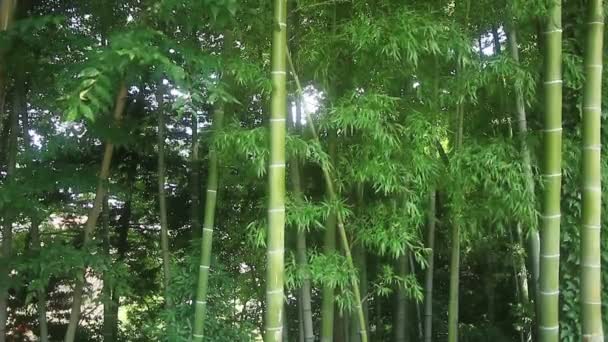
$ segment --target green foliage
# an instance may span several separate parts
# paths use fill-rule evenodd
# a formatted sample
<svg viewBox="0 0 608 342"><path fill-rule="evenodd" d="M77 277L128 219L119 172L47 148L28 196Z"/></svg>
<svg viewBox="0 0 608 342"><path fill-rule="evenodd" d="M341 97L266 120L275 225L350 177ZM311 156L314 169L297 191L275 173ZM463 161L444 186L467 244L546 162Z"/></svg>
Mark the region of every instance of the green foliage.
<svg viewBox="0 0 608 342"><path fill-rule="evenodd" d="M532 197L526 185L525 175L522 165L518 160L519 153L513 146L511 142L498 140L492 141L470 142L462 149L457 152L450 161L449 168L449 179L444 185L449 188L450 200L450 207L453 213L453 218L463 227L467 227L465 234L473 241L478 234L486 234L491 233L483 230L486 227L503 227L517 221L530 229L535 229L536 205L527 200Z"/></svg>

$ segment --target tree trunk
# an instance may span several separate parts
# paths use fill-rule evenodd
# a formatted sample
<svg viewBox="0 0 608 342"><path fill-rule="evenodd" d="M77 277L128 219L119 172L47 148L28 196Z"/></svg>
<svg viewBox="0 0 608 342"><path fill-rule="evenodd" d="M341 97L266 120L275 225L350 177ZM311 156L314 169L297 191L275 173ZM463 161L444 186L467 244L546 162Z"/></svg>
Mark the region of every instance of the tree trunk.
<svg viewBox="0 0 608 342"><path fill-rule="evenodd" d="M400 285L397 290L397 298L395 320L395 342L406 342L410 341L408 329L410 321L411 321L408 316L408 300L406 290ZM410 272L408 252L400 257L397 261L398 276L402 277L406 277Z"/></svg>
<svg viewBox="0 0 608 342"><path fill-rule="evenodd" d="M453 219L451 230L451 245L450 268L449 293L448 320L448 342L458 342L458 330L459 298L459 281L460 259L460 242L459 238L460 234L460 227L457 219ZM462 145L463 135L463 122L464 110L462 104L457 104L457 118L458 125L456 137L456 144L455 149L459 149Z"/></svg>
<svg viewBox="0 0 608 342"><path fill-rule="evenodd" d="M40 342L48 342L48 327L46 315L46 288L36 291L38 300L37 304L39 327L40 328L39 335ZM39 228L41 220L37 213L30 216L31 226L30 231L32 251L34 255L39 256L41 245ZM21 112L22 118L23 134L23 138L25 149L30 153L32 153L34 149L32 145L29 133L30 127L30 120L26 105L27 104L25 92L24 91L23 108Z"/></svg>
<svg viewBox="0 0 608 342"><path fill-rule="evenodd" d="M583 138L582 183L581 267L581 308L582 337L584 342L597 342L604 341L602 322L601 271L601 136L602 65L603 57L603 30L604 26L603 1L599 0L589 0L588 5L587 36L585 56L585 70L586 76L584 89L583 112L583 125L582 134Z"/></svg>
<svg viewBox="0 0 608 342"><path fill-rule="evenodd" d="M516 99L517 127L520 143L521 153L525 174L528 193L533 197L535 193L535 189L531 163L530 153L527 141L527 120L524 99L520 89L515 89ZM530 303L528 280L528 272L524 258L518 257L516 260L516 276L519 286L522 305L527 308ZM507 30L508 42L511 56L515 63L519 63L519 53L517 39L517 31L513 22ZM522 228L518 222L516 229L517 242L520 247L524 248ZM538 231L534 230L529 230L529 239L538 239ZM528 327L524 327L524 333L531 339L531 331ZM529 256L538 255L529 250ZM536 286L532 287L536 290Z"/></svg>
<svg viewBox="0 0 608 342"><path fill-rule="evenodd" d="M311 297L311 281L307 270L303 278L299 297L300 305L299 309L302 314L303 341L310 342L314 341L314 335L312 318ZM296 255L298 266L304 269L308 269L306 233L306 227L297 227L296 246ZM295 158L291 162L293 191L296 202L303 201L302 187L301 183L299 161ZM299 126L301 118L301 101L300 97L296 97L296 116L294 124L295 131L299 132Z"/></svg>
<svg viewBox="0 0 608 342"><path fill-rule="evenodd" d="M17 3L17 0L4 0L0 2L0 31L6 31L12 24ZM5 63L2 57L0 55L0 132L4 132L5 114L4 110L6 97L6 80L7 80ZM4 140L0 139L0 151L4 151L3 141ZM3 314L0 313L0 324L2 324ZM0 340L1 342L4 338L4 334L1 335ZM4 329L2 326L0 329Z"/></svg>
<svg viewBox="0 0 608 342"><path fill-rule="evenodd" d="M103 341L106 342L114 341L113 331L115 319L113 316L114 311L113 308L114 303L113 300L113 285L108 272L104 272L103 279L103 325L102 327ZM106 193L102 206L102 226L103 250L106 257L111 263L110 242L110 212L108 204L108 196Z"/></svg>
<svg viewBox="0 0 608 342"><path fill-rule="evenodd" d="M193 237L198 238L202 237L200 229L200 170L199 147L198 124L198 116L195 110L191 115L192 142L191 143L191 182L190 186L191 194L191 198L192 224L191 228Z"/></svg>
<svg viewBox="0 0 608 342"><path fill-rule="evenodd" d="M361 292L361 296L365 298L368 292L367 285L367 256L364 247L360 245L355 245L353 249L354 262L359 276L359 287ZM351 319L350 342L360 342L361 340L360 334L362 330L364 331L368 331L368 326L361 327L358 321L356 313L351 315ZM363 300L361 304L366 323L368 320L368 307L367 300ZM362 208L362 204L360 204L359 208ZM361 203L362 201L362 195L361 197Z"/></svg>
<svg viewBox="0 0 608 342"><path fill-rule="evenodd" d="M362 301L361 293L356 274L353 274L350 279L354 297L358 321L361 327L360 336L361 334L361 342L368 342L368 336L366 328L366 321ZM336 219L339 235L349 268L354 269L355 267L348 238L344 224L343 218L339 211L336 214ZM322 165L322 170L327 189L327 194L333 204L338 200L338 195L334 188L334 182L328 165ZM289 60L291 71L295 80L299 95L303 93L301 85L291 58L289 54L286 54ZM319 139L313 120L308 120L309 127L312 133L314 140L319 144Z"/></svg>
<svg viewBox="0 0 608 342"><path fill-rule="evenodd" d="M540 307L539 324L539 342L557 342L559 338L559 272L560 230L561 156L562 134L562 97L561 48L562 44L561 13L561 0L555 0L550 3L549 15L547 19L545 35L545 60L544 65L545 107L543 138L543 156L542 179L544 183L542 193L540 239L540 276L539 303Z"/></svg>
<svg viewBox="0 0 608 342"><path fill-rule="evenodd" d="M449 293L448 320L448 342L458 342L459 308L459 283L460 279L459 275L460 269L460 224L457 217L452 217L451 242L450 270ZM458 102L456 111L457 117L457 123L455 141L455 150L460 150L462 146L464 136L463 131L464 127L463 123L464 119L464 103ZM465 0L465 28L467 24L468 26L470 9L470 0ZM457 74L460 74L462 65L457 65Z"/></svg>
<svg viewBox="0 0 608 342"><path fill-rule="evenodd" d="M433 316L432 312L433 308L433 291L434 269L435 234L436 214L436 194L434 190L430 192L427 223L427 247L429 250L429 254L427 258L427 267L425 271L424 312L424 342L432 342L432 330Z"/></svg>
<svg viewBox="0 0 608 342"><path fill-rule="evenodd" d="M10 276L10 263L12 256L12 238L13 214L9 212L5 211L2 216L2 234L3 238L1 251L2 255L2 261L0 267L0 341L3 342L6 337L6 325L8 318L8 312L9 286L8 284ZM10 114L9 121L10 132L9 134L7 167L5 180L10 180L14 175L16 168L16 162L18 146L19 124L19 113L24 110L24 92L25 88L23 71L21 68L18 72L15 82L15 94L14 98L13 109Z"/></svg>
<svg viewBox="0 0 608 342"><path fill-rule="evenodd" d="M163 286L165 297L165 306L166 310L170 310L173 306L170 290L170 286L171 272L168 229L166 196L165 191L165 168L166 170L164 149L165 143L165 131L166 129L164 117L164 93L162 89L160 84L156 95L156 99L158 104L158 133L157 137L158 157L158 190L159 212L161 231L161 251L163 263Z"/></svg>
<svg viewBox="0 0 608 342"><path fill-rule="evenodd" d="M422 326L423 322L421 310L420 303L419 301L414 301L413 305L416 313L416 317L417 337L418 341L422 341L423 339L423 330ZM409 253L408 258L409 262L410 272L411 273L415 275L417 273L414 260L412 253Z"/></svg>
<svg viewBox="0 0 608 342"><path fill-rule="evenodd" d="M196 297L193 337L193 341L202 341L204 336L204 323L206 315L207 297L212 250L212 242L215 223L215 216L218 192L219 167L218 157L213 144L209 148L208 172L207 179L207 187L205 201L204 221L202 230L201 253L199 272L198 285ZM224 104L218 103L214 109L212 127L212 133L214 138L223 127L223 123L225 114L225 108ZM226 52L230 50L232 43L232 34L229 30L224 33L224 51ZM193 213L198 221L198 213ZM195 151L193 146L193 159ZM196 148L196 154L198 154L198 148ZM193 140L194 138L194 129L193 131Z"/></svg>
<svg viewBox="0 0 608 342"><path fill-rule="evenodd" d="M90 242L92 233L94 232L101 210L103 199L106 193L106 183L109 176L113 150L113 143L108 141L106 144L103 155L100 172L98 178L97 188L93 205L89 213L87 221L85 225L83 244L85 246ZM86 271L86 267L82 271L81 275L75 280L75 284L73 292L73 297L70 316L68 325L64 339L65 342L74 342L78 325L80 319L81 307L84 291ZM126 102L127 94L127 88L123 83L119 89L114 108L113 118L117 124L121 120Z"/></svg>
<svg viewBox="0 0 608 342"><path fill-rule="evenodd" d="M334 304L335 300L335 289L328 285L324 285L322 291L321 320L321 342L333 342L334 338L334 322L335 308ZM336 252L336 214L332 211L327 218L325 223L324 242L324 254L329 255ZM334 131L330 131L328 134L329 155L332 162L336 161L336 135ZM325 188L328 188L327 183Z"/></svg>
<svg viewBox="0 0 608 342"><path fill-rule="evenodd" d="M274 0L274 12L271 67L272 67L272 85L270 127L270 162L268 175L269 189L268 222L266 293L265 342L282 342L283 330L282 320L284 307L284 239L285 215L285 157L286 111L287 106L286 91L286 63L287 45L286 24L287 0Z"/></svg>

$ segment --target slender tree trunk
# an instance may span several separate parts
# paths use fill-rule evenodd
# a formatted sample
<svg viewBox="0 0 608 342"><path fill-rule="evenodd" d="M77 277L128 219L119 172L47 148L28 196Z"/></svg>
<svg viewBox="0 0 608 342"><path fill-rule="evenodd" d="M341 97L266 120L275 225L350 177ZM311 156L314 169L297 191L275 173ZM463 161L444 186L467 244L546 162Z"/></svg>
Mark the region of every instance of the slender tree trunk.
<svg viewBox="0 0 608 342"><path fill-rule="evenodd" d="M599 342L604 341L602 322L601 271L601 136L601 120L603 41L603 35L604 21L602 0L590 0L587 5L588 9L587 29L588 28L585 57L585 69L586 77L584 90L583 111L583 158L582 172L583 176L582 193L581 261L581 290L582 336L584 342Z"/></svg>
<svg viewBox="0 0 608 342"><path fill-rule="evenodd" d="M0 341L3 342L6 337L6 325L8 318L8 295L9 285L10 263L12 256L12 238L13 214L4 210L2 217L2 234L3 238L1 251L2 255L0 266ZM23 70L18 71L18 78L15 82L14 108L10 114L9 121L10 132L8 144L8 156L6 174L6 180L10 180L14 175L16 168L16 162L18 146L19 124L19 114L24 108L23 96L24 88Z"/></svg>
<svg viewBox="0 0 608 342"><path fill-rule="evenodd" d="M287 0L274 0L274 11L271 68L273 88L271 98L270 133L271 144L270 148L269 183L268 230L267 255L265 337L266 342L280 342L284 333L281 320L283 316L284 278L284 238L285 216L285 146L287 101L286 96L286 74L287 36L286 32L287 24Z"/></svg>
<svg viewBox="0 0 608 342"><path fill-rule="evenodd" d="M541 212L540 243L540 279L539 302L540 306L539 325L539 342L557 342L559 338L559 272L560 230L561 156L562 134L562 97L561 48L562 44L561 13L561 0L555 0L550 3L549 15L547 19L545 35L546 48L544 65L545 107L543 138L543 159L542 178L544 185L542 190L543 196Z"/></svg>
<svg viewBox="0 0 608 342"><path fill-rule="evenodd" d="M322 290L321 323L321 342L333 342L334 328L334 316L335 312L334 307L334 295L335 290L332 286L324 285ZM332 211L329 215L326 221L325 226L324 253L328 254L335 253L336 243L336 220L335 213Z"/></svg>
<svg viewBox="0 0 608 342"><path fill-rule="evenodd" d="M458 342L459 313L459 283L460 279L459 275L460 271L460 224L457 218L453 217L451 233L451 246L450 269L449 294L448 321L448 342ZM460 150L462 146L464 136L463 131L464 127L463 123L464 119L464 103L460 101L457 105L457 126L455 140L455 150ZM468 30L467 25L468 27L470 8L470 0L465 0L465 30ZM462 65L457 65L457 74L461 74Z"/></svg>
<svg viewBox="0 0 608 342"><path fill-rule="evenodd" d="M359 245L354 245L353 250L354 261L359 277L359 285L362 297L364 298L367 294L367 259L366 252L363 246ZM356 313L351 316L350 342L360 342L360 331L363 330L368 331L367 327L361 328ZM368 317L368 309L367 300L363 300L361 304L363 308L364 317L366 322ZM362 208L362 204L360 203L358 207ZM361 196L361 200L358 202L362 202L362 194Z"/></svg>
<svg viewBox="0 0 608 342"><path fill-rule="evenodd" d="M423 328L422 326L423 322L422 315L421 306L419 301L414 301L414 308L416 312L416 317L417 335L418 341L422 341L423 339ZM415 275L417 274L414 258L412 254L413 253L409 253L408 258L409 262L410 272Z"/></svg>
<svg viewBox="0 0 608 342"><path fill-rule="evenodd" d="M460 254L460 227L456 219L452 222L451 237L450 275L449 288L448 326L448 342L458 342L458 330L459 298L459 286ZM456 144L455 148L459 150L462 145L463 135L463 122L464 110L462 104L457 104L457 122L458 124L456 138Z"/></svg>
<svg viewBox="0 0 608 342"><path fill-rule="evenodd" d="M199 269L198 286L196 295L194 325L193 334L193 341L203 341L204 335L204 324L206 315L207 297L212 250L213 233L215 226L215 215L218 195L219 163L217 154L213 142L209 149L207 187L205 201L204 218L202 230L201 251L201 256ZM225 105L219 102L214 109L213 113L212 132L214 139L223 127L223 123L225 114ZM224 51L227 52L231 49L232 41L232 34L229 30L224 33ZM193 157L195 150L193 146ZM193 215L198 215L198 213L193 213Z"/></svg>
<svg viewBox="0 0 608 342"><path fill-rule="evenodd" d="M527 141L527 121L524 98L520 89L515 89L516 99L517 127L520 143L521 153L529 196L534 196L535 189L531 163L530 153ZM528 307L530 303L530 299L528 281L528 272L524 258L519 257L516 261L516 275L521 293L521 301L524 307ZM512 21L507 31L509 49L512 57L515 63L519 63L519 54L515 24ZM522 228L518 222L516 229L518 245L524 248ZM529 230L529 240L538 240L538 230ZM523 328L529 331L524 331L528 339L531 338L531 330L527 328ZM535 253L528 248L530 257L534 255L538 258L538 253ZM533 281L533 292L537 291L537 283ZM535 245L531 244L529 247Z"/></svg>
<svg viewBox="0 0 608 342"><path fill-rule="evenodd" d="M191 127L192 131L191 154L191 182L190 187L191 192L192 224L191 228L193 237L202 237L200 229L200 169L199 148L198 125L198 116L196 111L192 111L191 118L192 123Z"/></svg>
<svg viewBox="0 0 608 342"><path fill-rule="evenodd" d="M376 341L380 341L384 338L385 328L383 320L383 313L382 309L383 305L382 301L382 297L376 296L375 300L376 310L375 309L376 313L375 321L376 329L375 333Z"/></svg>
<svg viewBox="0 0 608 342"><path fill-rule="evenodd" d="M114 327L113 306L114 305L112 291L113 293L113 285L108 272L104 272L103 279L103 310L104 314L103 319L102 333L104 342L114 341L113 330ZM103 250L106 257L111 261L110 244L110 227L109 223L110 219L110 212L108 204L108 196L106 193L102 206L102 222Z"/></svg>
<svg viewBox="0 0 608 342"><path fill-rule="evenodd" d="M303 278L301 288L299 289L300 295L299 294L300 305L299 309L302 314L302 319L303 337L306 342L310 342L314 341L314 335L312 318L311 295L311 283L308 271L306 271ZM298 266L306 270L308 267L306 233L306 227L297 227L296 246L296 255ZM295 158L291 162L293 190L295 201L303 201L302 187L301 183L299 161ZM294 124L296 132L299 131L298 127L300 123L301 115L301 100L299 96L296 99L296 118Z"/></svg>
<svg viewBox="0 0 608 342"><path fill-rule="evenodd" d="M430 192L427 223L427 248L430 250L427 258L427 267L425 271L424 323L424 342L432 342L433 304L433 291L434 269L435 234L436 214L436 194L434 190Z"/></svg>
<svg viewBox="0 0 608 342"><path fill-rule="evenodd" d="M287 310L283 310L283 320L282 318L283 324L283 333L282 342L289 342L289 329L287 315ZM287 308L287 305L285 305L285 308Z"/></svg>
<svg viewBox="0 0 608 342"><path fill-rule="evenodd" d="M117 225L118 229L117 254L117 262L124 262L128 248L128 233L131 220L132 190L132 181L136 167L134 167L129 172L127 176L127 184L129 184L128 194ZM108 317L112 319L108 323L108 329L111 329L111 339L107 341L116 341L118 338L118 313L120 305L120 297L116 290L115 286L113 286L111 291L112 297L111 312Z"/></svg>
<svg viewBox="0 0 608 342"><path fill-rule="evenodd" d="M164 101L164 93L162 89L159 89L156 95L156 99L158 104L158 132L157 136L158 158L158 190L159 212L161 231L161 251L163 263L163 286L165 297L165 309L170 310L173 306L170 290L170 285L171 273L168 229L166 196L165 191L165 168L166 170L164 149L165 143L165 132L166 128L165 124Z"/></svg>
<svg viewBox="0 0 608 342"><path fill-rule="evenodd" d="M46 288L36 291L38 300L37 304L39 327L40 328L39 335L40 342L48 342L48 327L46 315ZM30 120L27 108L27 103L25 94L24 92L23 106L21 112L22 117L23 135L24 145L28 152L32 153L34 149L31 140L29 133L30 127ZM31 223L30 231L32 251L34 255L39 256L41 245L39 228L40 224L40 219L36 213L30 217Z"/></svg>
<svg viewBox="0 0 608 342"><path fill-rule="evenodd" d="M12 24L17 3L17 0L4 0L0 2L0 31L6 31ZM0 55L0 132L4 132L5 115L4 108L6 96L6 78L7 80L5 63L2 57ZM1 144L4 142L0 138L0 151L3 151L5 147ZM0 314L0 324L4 324L2 322L2 314ZM4 338L4 334L1 335L0 340L1 342Z"/></svg>
<svg viewBox="0 0 608 342"><path fill-rule="evenodd" d="M448 342L458 342L458 318L459 298L458 300L459 292L460 247L459 236L459 225L454 223L453 222L451 233L452 244L451 248L450 269L449 305L448 312Z"/></svg>
<svg viewBox="0 0 608 342"><path fill-rule="evenodd" d="M211 145L209 151L209 159L205 205L204 219L202 231L201 256L199 271L198 287L196 299L195 316L193 335L193 341L202 341L204 334L204 323L206 315L207 296L212 250L212 240L215 222L215 214L217 201L218 181L218 159L215 147ZM219 105L214 109L213 122L213 132L214 136L221 129L224 115L224 107Z"/></svg>
<svg viewBox="0 0 608 342"><path fill-rule="evenodd" d="M408 316L408 300L406 290L400 286L397 290L397 298L395 320L395 342L405 342L410 341L408 330L409 323L411 321ZM408 253L398 258L397 264L398 276L403 277L407 276L410 272L409 266Z"/></svg>
<svg viewBox="0 0 608 342"><path fill-rule="evenodd" d="M298 322L299 326L298 333L299 331L298 338L298 342L304 342L305 336L304 329L304 325L303 310L302 305L299 305L298 310ZM301 304L303 301L301 296L302 292L300 292L300 296L298 299Z"/></svg>
<svg viewBox="0 0 608 342"><path fill-rule="evenodd" d="M47 294L46 289L37 290L37 308L38 312L39 334L39 338L40 342L49 342L48 331L48 327L46 313L46 300ZM34 253L39 254L40 246L41 246L40 237L39 227L40 221L36 218L32 218L31 237L32 241L31 241Z"/></svg>
<svg viewBox="0 0 608 342"><path fill-rule="evenodd" d="M334 306L335 298L335 289L328 285L324 285L322 291L321 320L321 342L333 342L334 338L334 320L335 310ZM324 254L329 255L336 252L336 214L332 211L327 218L325 223L324 242ZM335 162L336 154L336 134L333 130L328 133L329 154L331 162ZM329 188L325 190L328 192Z"/></svg>
<svg viewBox="0 0 608 342"><path fill-rule="evenodd" d="M98 220L102 207L102 203L106 193L106 183L109 176L113 150L113 142L106 142L101 165L101 169L98 178L97 188L93 205L89 213L87 221L85 225L84 233L83 246L86 246L90 241ZM74 342L78 325L80 319L81 307L84 291L86 271L86 267L82 271L82 275L76 279L74 289L70 316L68 325L64 339L65 342ZM115 122L120 122L123 114L127 96L127 88L123 83L119 89L115 104L113 117Z"/></svg>
<svg viewBox="0 0 608 342"><path fill-rule="evenodd" d="M367 254L365 248L360 244L355 244L353 248L354 263L359 276L358 282L362 298L366 298L368 291L367 260ZM368 322L369 312L367 299L362 300L361 304L364 318L364 321L360 322L356 315L351 315L351 319L350 342L357 342L361 341L361 333L369 331L366 322ZM356 197L357 209L360 215L365 205L364 198L364 183L358 183L356 187ZM361 327L362 322L365 325Z"/></svg>
<svg viewBox="0 0 608 342"><path fill-rule="evenodd" d="M368 342L368 334L366 328L366 321L362 301L361 293L356 274L351 275L351 285L353 292L358 321L361 327L360 334L361 338L361 342ZM343 218L339 211L336 214L336 219L339 235L349 268L351 269L355 269L353 258L351 252L350 244L347 236ZM334 182L328 165L322 165L322 170L327 189L328 196L333 204L338 200L338 195L334 188ZM301 85L289 53L287 55L290 65L291 71L295 80L299 95L303 93ZM308 120L309 127L312 133L314 140L319 144L319 139L313 120Z"/></svg>
<svg viewBox="0 0 608 342"><path fill-rule="evenodd" d="M533 291L532 290L533 295L535 314L535 324L539 323L538 322L539 310L539 287L540 265L540 238L539 233L537 230L530 233L527 241L529 254L528 259L528 266L530 270L530 282L532 283Z"/></svg>

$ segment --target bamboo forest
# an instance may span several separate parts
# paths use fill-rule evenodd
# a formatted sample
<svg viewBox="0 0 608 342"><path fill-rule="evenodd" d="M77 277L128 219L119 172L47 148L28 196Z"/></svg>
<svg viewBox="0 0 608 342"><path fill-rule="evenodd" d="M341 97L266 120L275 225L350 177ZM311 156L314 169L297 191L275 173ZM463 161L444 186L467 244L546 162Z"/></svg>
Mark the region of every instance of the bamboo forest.
<svg viewBox="0 0 608 342"><path fill-rule="evenodd" d="M608 4L597 0L0 0L0 342L58 341L327 342L603 342L608 323L608 245L606 201L602 202L602 182L608 179L608 130L600 128L608 117L608 76L604 76L604 14Z"/></svg>

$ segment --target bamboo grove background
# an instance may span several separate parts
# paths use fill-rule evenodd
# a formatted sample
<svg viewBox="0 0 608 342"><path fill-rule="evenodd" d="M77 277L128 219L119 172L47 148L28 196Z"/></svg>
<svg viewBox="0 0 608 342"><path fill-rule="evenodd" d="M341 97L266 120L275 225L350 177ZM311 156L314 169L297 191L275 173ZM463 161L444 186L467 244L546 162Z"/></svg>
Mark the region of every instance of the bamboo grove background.
<svg viewBox="0 0 608 342"><path fill-rule="evenodd" d="M600 0L452 0L270 0L89 0L0 0L0 341L320 341L324 342L411 341L604 341L608 273L602 269L607 257L601 183L606 178L605 135L604 16L606 5Z"/></svg>

